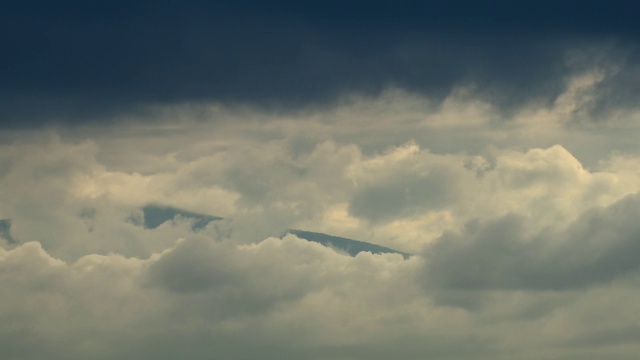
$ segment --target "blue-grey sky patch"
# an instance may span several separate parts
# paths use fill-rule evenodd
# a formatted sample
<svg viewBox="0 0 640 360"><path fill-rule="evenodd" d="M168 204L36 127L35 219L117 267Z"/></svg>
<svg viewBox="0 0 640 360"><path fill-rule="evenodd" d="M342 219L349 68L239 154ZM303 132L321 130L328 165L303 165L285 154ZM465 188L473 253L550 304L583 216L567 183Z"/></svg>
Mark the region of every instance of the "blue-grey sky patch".
<svg viewBox="0 0 640 360"><path fill-rule="evenodd" d="M0 219L0 237L8 243L10 244L14 244L17 242L16 241L11 234L11 220L9 219Z"/></svg>
<svg viewBox="0 0 640 360"><path fill-rule="evenodd" d="M142 224L145 229L154 229L166 222L182 219L192 222L191 229L196 232L202 229L210 223L210 222L223 219L220 217L188 211L169 206L165 206L150 204L141 208L143 217ZM136 222L136 218L132 216L131 221Z"/></svg>

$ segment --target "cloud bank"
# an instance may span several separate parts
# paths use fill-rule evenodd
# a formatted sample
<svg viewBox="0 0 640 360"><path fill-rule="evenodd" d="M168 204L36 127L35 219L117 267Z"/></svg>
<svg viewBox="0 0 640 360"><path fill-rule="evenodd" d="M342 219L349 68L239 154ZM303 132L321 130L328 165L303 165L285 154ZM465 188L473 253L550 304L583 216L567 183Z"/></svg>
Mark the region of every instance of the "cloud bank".
<svg viewBox="0 0 640 360"><path fill-rule="evenodd" d="M6 56L0 60L0 255L0 351L5 359L173 359L177 358L268 359L636 359L638 351L637 297L640 293L639 228L640 149L637 144L640 116L636 103L638 68L634 4L622 2L619 8L598 9L589 4L480 4L461 1L445 4L312 3L241 6L220 1L214 5L115 1L32 5L37 2L11 2L0 17ZM362 241L401 253L350 253L302 239L303 234Z"/></svg>
<svg viewBox="0 0 640 360"><path fill-rule="evenodd" d="M396 89L378 97L347 98L340 105L294 115L279 115L254 109L211 106L158 108L154 125L143 118L112 126L13 131L1 144L3 247L0 253L0 277L3 301L0 346L9 359L152 358L192 357L293 359L432 358L444 359L555 358L631 358L637 352L634 296L638 295L638 195L640 155L634 145L636 123L633 116L605 123L581 122L572 105L597 102L596 84L584 76L568 81L557 103L526 108L505 122L493 122L505 114L491 104L460 89L441 103ZM352 257L292 235L276 238L291 227L361 240L417 255L405 259L402 255L361 253ZM181 210L183 214L210 214L212 220L195 229L192 218L179 216L147 227L139 225L147 205ZM204 116L220 121L201 122Z"/></svg>

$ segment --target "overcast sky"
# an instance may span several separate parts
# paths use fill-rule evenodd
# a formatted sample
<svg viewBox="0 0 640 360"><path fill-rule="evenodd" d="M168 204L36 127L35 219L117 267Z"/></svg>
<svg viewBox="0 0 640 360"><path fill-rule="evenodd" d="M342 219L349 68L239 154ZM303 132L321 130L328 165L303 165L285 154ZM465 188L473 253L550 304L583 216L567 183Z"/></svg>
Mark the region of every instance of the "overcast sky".
<svg viewBox="0 0 640 360"><path fill-rule="evenodd" d="M0 7L0 348L3 359L246 359L375 360L454 359L557 360L636 359L640 349L640 245L640 106L640 24L634 2L495 2L232 1L5 1ZM348 255L285 233L287 229L300 229L369 242L412 254ZM142 207L152 204L224 218L195 231L193 220L181 218L151 229L141 226Z"/></svg>

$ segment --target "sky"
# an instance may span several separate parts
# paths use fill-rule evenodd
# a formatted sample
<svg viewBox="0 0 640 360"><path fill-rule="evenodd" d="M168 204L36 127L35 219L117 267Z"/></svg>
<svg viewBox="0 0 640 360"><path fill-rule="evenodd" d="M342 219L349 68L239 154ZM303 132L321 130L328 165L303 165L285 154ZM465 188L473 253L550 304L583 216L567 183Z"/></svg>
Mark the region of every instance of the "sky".
<svg viewBox="0 0 640 360"><path fill-rule="evenodd" d="M0 319L0 350L4 359L295 359L324 360L505 359L514 360L635 359L639 353L640 273L640 107L640 25L635 2L377 1L54 1L8 1L0 5ZM410 255L361 253L355 256L286 233L292 228L377 244ZM148 206L174 209L184 215L154 226L142 226ZM188 215L204 214L213 221L196 223Z"/></svg>

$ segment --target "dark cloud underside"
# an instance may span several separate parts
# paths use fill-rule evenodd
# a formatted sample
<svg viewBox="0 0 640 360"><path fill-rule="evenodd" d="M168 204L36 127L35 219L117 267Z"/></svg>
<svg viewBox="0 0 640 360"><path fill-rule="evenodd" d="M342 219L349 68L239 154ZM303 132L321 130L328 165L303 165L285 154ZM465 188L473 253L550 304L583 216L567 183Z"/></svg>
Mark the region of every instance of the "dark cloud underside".
<svg viewBox="0 0 640 360"><path fill-rule="evenodd" d="M568 69L564 59L567 50L612 43L625 49L634 44L640 33L634 14L637 6L627 1L605 10L590 4L570 1L561 4L493 2L489 5L470 1L438 3L408 2L385 4L374 2L218 2L74 2L11 2L2 5L0 30L4 56L0 61L0 114L6 126L38 124L45 120L80 121L130 110L139 105L212 100L289 108L332 101L345 92L374 94L389 86L398 86L436 97L444 96L457 84L475 83L506 105L513 106L532 99L553 99L560 90ZM627 52L632 67L636 56Z"/></svg>

